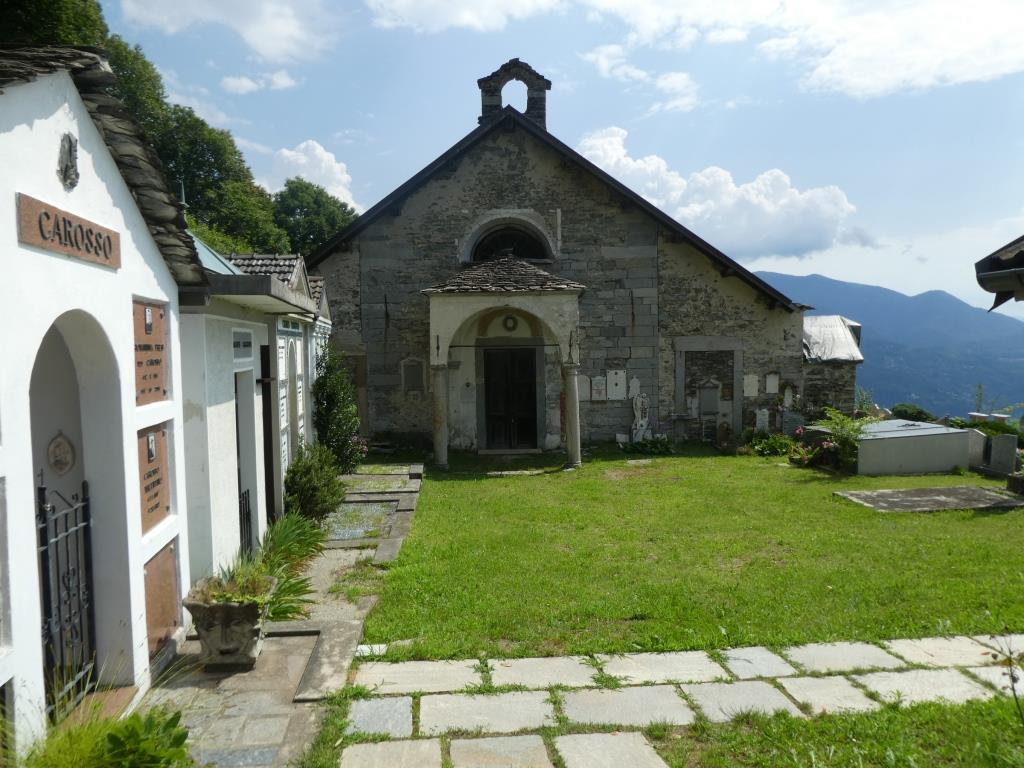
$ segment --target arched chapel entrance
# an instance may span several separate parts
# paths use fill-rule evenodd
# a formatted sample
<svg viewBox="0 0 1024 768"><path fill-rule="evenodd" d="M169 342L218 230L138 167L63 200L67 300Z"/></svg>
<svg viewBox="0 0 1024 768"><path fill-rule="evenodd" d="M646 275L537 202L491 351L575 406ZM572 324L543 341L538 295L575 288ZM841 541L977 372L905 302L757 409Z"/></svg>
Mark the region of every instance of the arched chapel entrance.
<svg viewBox="0 0 1024 768"><path fill-rule="evenodd" d="M130 635L131 618L120 375L107 336L93 317L76 309L57 318L40 342L32 371L29 394L36 510L41 621L48 708L53 712L74 706L93 684L129 682L134 676Z"/></svg>

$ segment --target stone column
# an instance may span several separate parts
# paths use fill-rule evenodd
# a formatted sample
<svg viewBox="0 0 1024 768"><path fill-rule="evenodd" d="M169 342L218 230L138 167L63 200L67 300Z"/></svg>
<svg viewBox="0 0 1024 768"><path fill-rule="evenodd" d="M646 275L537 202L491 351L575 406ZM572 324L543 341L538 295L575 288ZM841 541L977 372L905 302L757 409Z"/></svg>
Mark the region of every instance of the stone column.
<svg viewBox="0 0 1024 768"><path fill-rule="evenodd" d="M563 381L565 396L567 422L566 429L566 438L568 458L567 466L576 467L581 466L581 439L580 416L577 375L580 367L576 364L568 363L562 365Z"/></svg>
<svg viewBox="0 0 1024 768"><path fill-rule="evenodd" d="M433 401L433 432L434 462L439 468L447 469L448 463L448 369L447 365L431 365L432 375Z"/></svg>

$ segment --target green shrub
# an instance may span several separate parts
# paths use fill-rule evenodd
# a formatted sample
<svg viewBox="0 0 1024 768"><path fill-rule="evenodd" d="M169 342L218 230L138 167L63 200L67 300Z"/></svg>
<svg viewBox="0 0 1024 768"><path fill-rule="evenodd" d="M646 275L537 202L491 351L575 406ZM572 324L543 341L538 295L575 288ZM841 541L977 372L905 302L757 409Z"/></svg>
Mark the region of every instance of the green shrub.
<svg viewBox="0 0 1024 768"><path fill-rule="evenodd" d="M51 729L42 741L30 749L23 762L24 768L155 768L190 768L196 764L189 756L185 745L188 732L180 723L180 713L156 708L144 714L137 712L119 720L100 716L91 716L74 723L65 722Z"/></svg>
<svg viewBox="0 0 1024 768"><path fill-rule="evenodd" d="M314 590L310 578L303 575L305 565L322 551L327 536L321 525L315 521L295 514L286 514L271 525L265 533L260 550L260 556L265 567L278 580L268 605L267 617L273 621L289 620L305 615Z"/></svg>
<svg viewBox="0 0 1024 768"><path fill-rule="evenodd" d="M984 421L986 422L968 423L965 427L976 429L991 437L996 435L1009 434L1016 435L1018 442L1018 448L1024 448L1024 433L1022 433L1017 425L1010 423Z"/></svg>
<svg viewBox="0 0 1024 768"><path fill-rule="evenodd" d="M891 409L891 413L894 418L904 419L917 422L935 422L936 416L918 405L910 403L900 403L895 405Z"/></svg>
<svg viewBox="0 0 1024 768"><path fill-rule="evenodd" d="M850 470L856 466L859 446L859 442L864 426L878 420L873 418L856 419L843 413L837 409L826 407L826 417L814 423L813 426L824 428L829 432L829 438L821 443L819 452L834 453L839 467Z"/></svg>
<svg viewBox="0 0 1024 768"><path fill-rule="evenodd" d="M287 470L284 483L284 505L286 513L293 513L315 521L321 521L337 510L344 499L345 492L334 453L323 443L300 447Z"/></svg>
<svg viewBox="0 0 1024 768"><path fill-rule="evenodd" d="M781 433L771 433L759 432L752 437L749 443L754 452L760 456L788 456L792 451L798 442L791 437Z"/></svg>
<svg viewBox="0 0 1024 768"><path fill-rule="evenodd" d="M351 473L367 453L367 443L359 434L360 423L354 390L341 354L328 344L318 357L316 365L317 377L312 386L312 394L314 406L313 423L319 442L328 447L335 457L337 465L343 473Z"/></svg>

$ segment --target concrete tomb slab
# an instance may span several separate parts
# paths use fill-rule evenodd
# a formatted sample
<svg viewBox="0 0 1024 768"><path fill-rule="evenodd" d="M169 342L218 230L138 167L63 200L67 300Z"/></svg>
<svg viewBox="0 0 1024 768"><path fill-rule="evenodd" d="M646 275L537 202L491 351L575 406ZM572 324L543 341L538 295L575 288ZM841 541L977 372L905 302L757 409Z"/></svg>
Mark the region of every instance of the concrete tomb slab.
<svg viewBox="0 0 1024 768"><path fill-rule="evenodd" d="M691 651L672 653L645 653L618 655L614 656L602 655L598 657L606 673L622 679L627 684L661 683L672 682L704 682L727 677L726 672L705 653L701 651Z"/></svg>
<svg viewBox="0 0 1024 768"><path fill-rule="evenodd" d="M518 685L530 688L546 688L556 685L572 687L586 687L594 684L593 677L597 671L580 657L554 657L550 658L505 659L491 660L492 672L491 677L494 685Z"/></svg>
<svg viewBox="0 0 1024 768"><path fill-rule="evenodd" d="M548 693L540 691L530 691L491 695L447 694L424 696L420 701L420 732L427 735L435 735L450 731L472 731L479 730L485 733L512 733L523 730L539 728L555 724L553 706L548 700Z"/></svg>
<svg viewBox="0 0 1024 768"><path fill-rule="evenodd" d="M970 486L954 486L956 487L934 488L899 489L868 491L838 491L834 494L879 511L890 512L927 512L957 509L977 510L982 509L1009 509L1024 506L1024 498L1000 492L992 489Z"/></svg>
<svg viewBox="0 0 1024 768"><path fill-rule="evenodd" d="M452 765L456 768L552 768L544 743L540 736L529 735L523 736L452 740L450 748Z"/></svg>
<svg viewBox="0 0 1024 768"><path fill-rule="evenodd" d="M730 649L723 651L728 669L739 679L749 679L763 677L782 677L795 675L796 671L790 664L781 657L765 648L756 646Z"/></svg>
<svg viewBox="0 0 1024 768"><path fill-rule="evenodd" d="M413 727L412 710L412 698L407 696L400 697L386 697L354 700L350 708L346 733L385 734L393 738L408 738L412 736Z"/></svg>
<svg viewBox="0 0 1024 768"><path fill-rule="evenodd" d="M681 686L712 722L726 722L738 715L747 712L770 714L780 711L802 718L802 714L796 706L779 691L771 685L762 681L742 681L733 683L707 683Z"/></svg>
<svg viewBox="0 0 1024 768"><path fill-rule="evenodd" d="M456 691L471 685L477 685L482 682L479 674L475 669L475 661L413 661L397 663L373 662L360 665L354 680L355 684L373 689L375 693L384 694L423 692L439 692Z"/></svg>
<svg viewBox="0 0 1024 768"><path fill-rule="evenodd" d="M996 688L999 692L1005 695L1012 695L1010 674L1011 670L1007 667L1000 666L984 666L967 668L967 670L977 677ZM1015 667L1014 672L1017 679L1015 684L1019 697L1024 693L1024 672Z"/></svg>
<svg viewBox="0 0 1024 768"><path fill-rule="evenodd" d="M872 711L879 708L879 704L865 695L863 691L854 686L847 678L838 676L804 677L780 679L780 683L793 698L810 706L815 714L858 712Z"/></svg>
<svg viewBox="0 0 1024 768"><path fill-rule="evenodd" d="M356 744L345 748L341 759L340 768L441 768L442 763L440 742L437 738L427 740L395 741L376 743Z"/></svg>
<svg viewBox="0 0 1024 768"><path fill-rule="evenodd" d="M357 646L355 657L358 658L362 658L374 656L383 656L387 651L388 645L387 644L362 644Z"/></svg>
<svg viewBox="0 0 1024 768"><path fill-rule="evenodd" d="M856 676L856 680L887 701L898 701L903 704L911 705L931 701L946 701L952 703L961 703L971 700L991 698L993 693L957 670L951 669L916 669L902 672L879 672Z"/></svg>
<svg viewBox="0 0 1024 768"><path fill-rule="evenodd" d="M800 665L809 672L822 673L844 672L860 669L893 669L905 666L902 661L876 646L860 642L835 642L831 643L817 643L787 648L784 653L789 659Z"/></svg>
<svg viewBox="0 0 1024 768"><path fill-rule="evenodd" d="M656 723L668 723L674 725L686 725L693 722L694 715L691 709L679 696L672 685L656 685L615 689L590 689L565 693L563 697L563 712L572 722L584 724L604 724L643 727Z"/></svg>
<svg viewBox="0 0 1024 768"><path fill-rule="evenodd" d="M556 737L555 742L556 749L561 756L567 768L640 768L668 768L641 733L603 733L601 734L582 734Z"/></svg>
<svg viewBox="0 0 1024 768"><path fill-rule="evenodd" d="M987 648L1004 653L1010 653L1015 655L1024 652L1024 634L1002 634L1000 635L976 635L970 638Z"/></svg>
<svg viewBox="0 0 1024 768"><path fill-rule="evenodd" d="M912 663L937 667L966 666L976 666L985 664L992 660L990 650L968 637L959 636L912 639L901 639L885 642L887 648Z"/></svg>

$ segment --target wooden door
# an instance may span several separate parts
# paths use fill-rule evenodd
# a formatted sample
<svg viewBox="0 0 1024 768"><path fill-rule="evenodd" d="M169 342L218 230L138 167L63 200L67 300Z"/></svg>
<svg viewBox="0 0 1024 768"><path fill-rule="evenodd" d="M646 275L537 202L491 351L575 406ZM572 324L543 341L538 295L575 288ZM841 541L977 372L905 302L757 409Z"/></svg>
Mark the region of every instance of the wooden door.
<svg viewBox="0 0 1024 768"><path fill-rule="evenodd" d="M537 447L537 407L536 350L532 348L500 348L484 350L485 410L487 449L531 449Z"/></svg>

